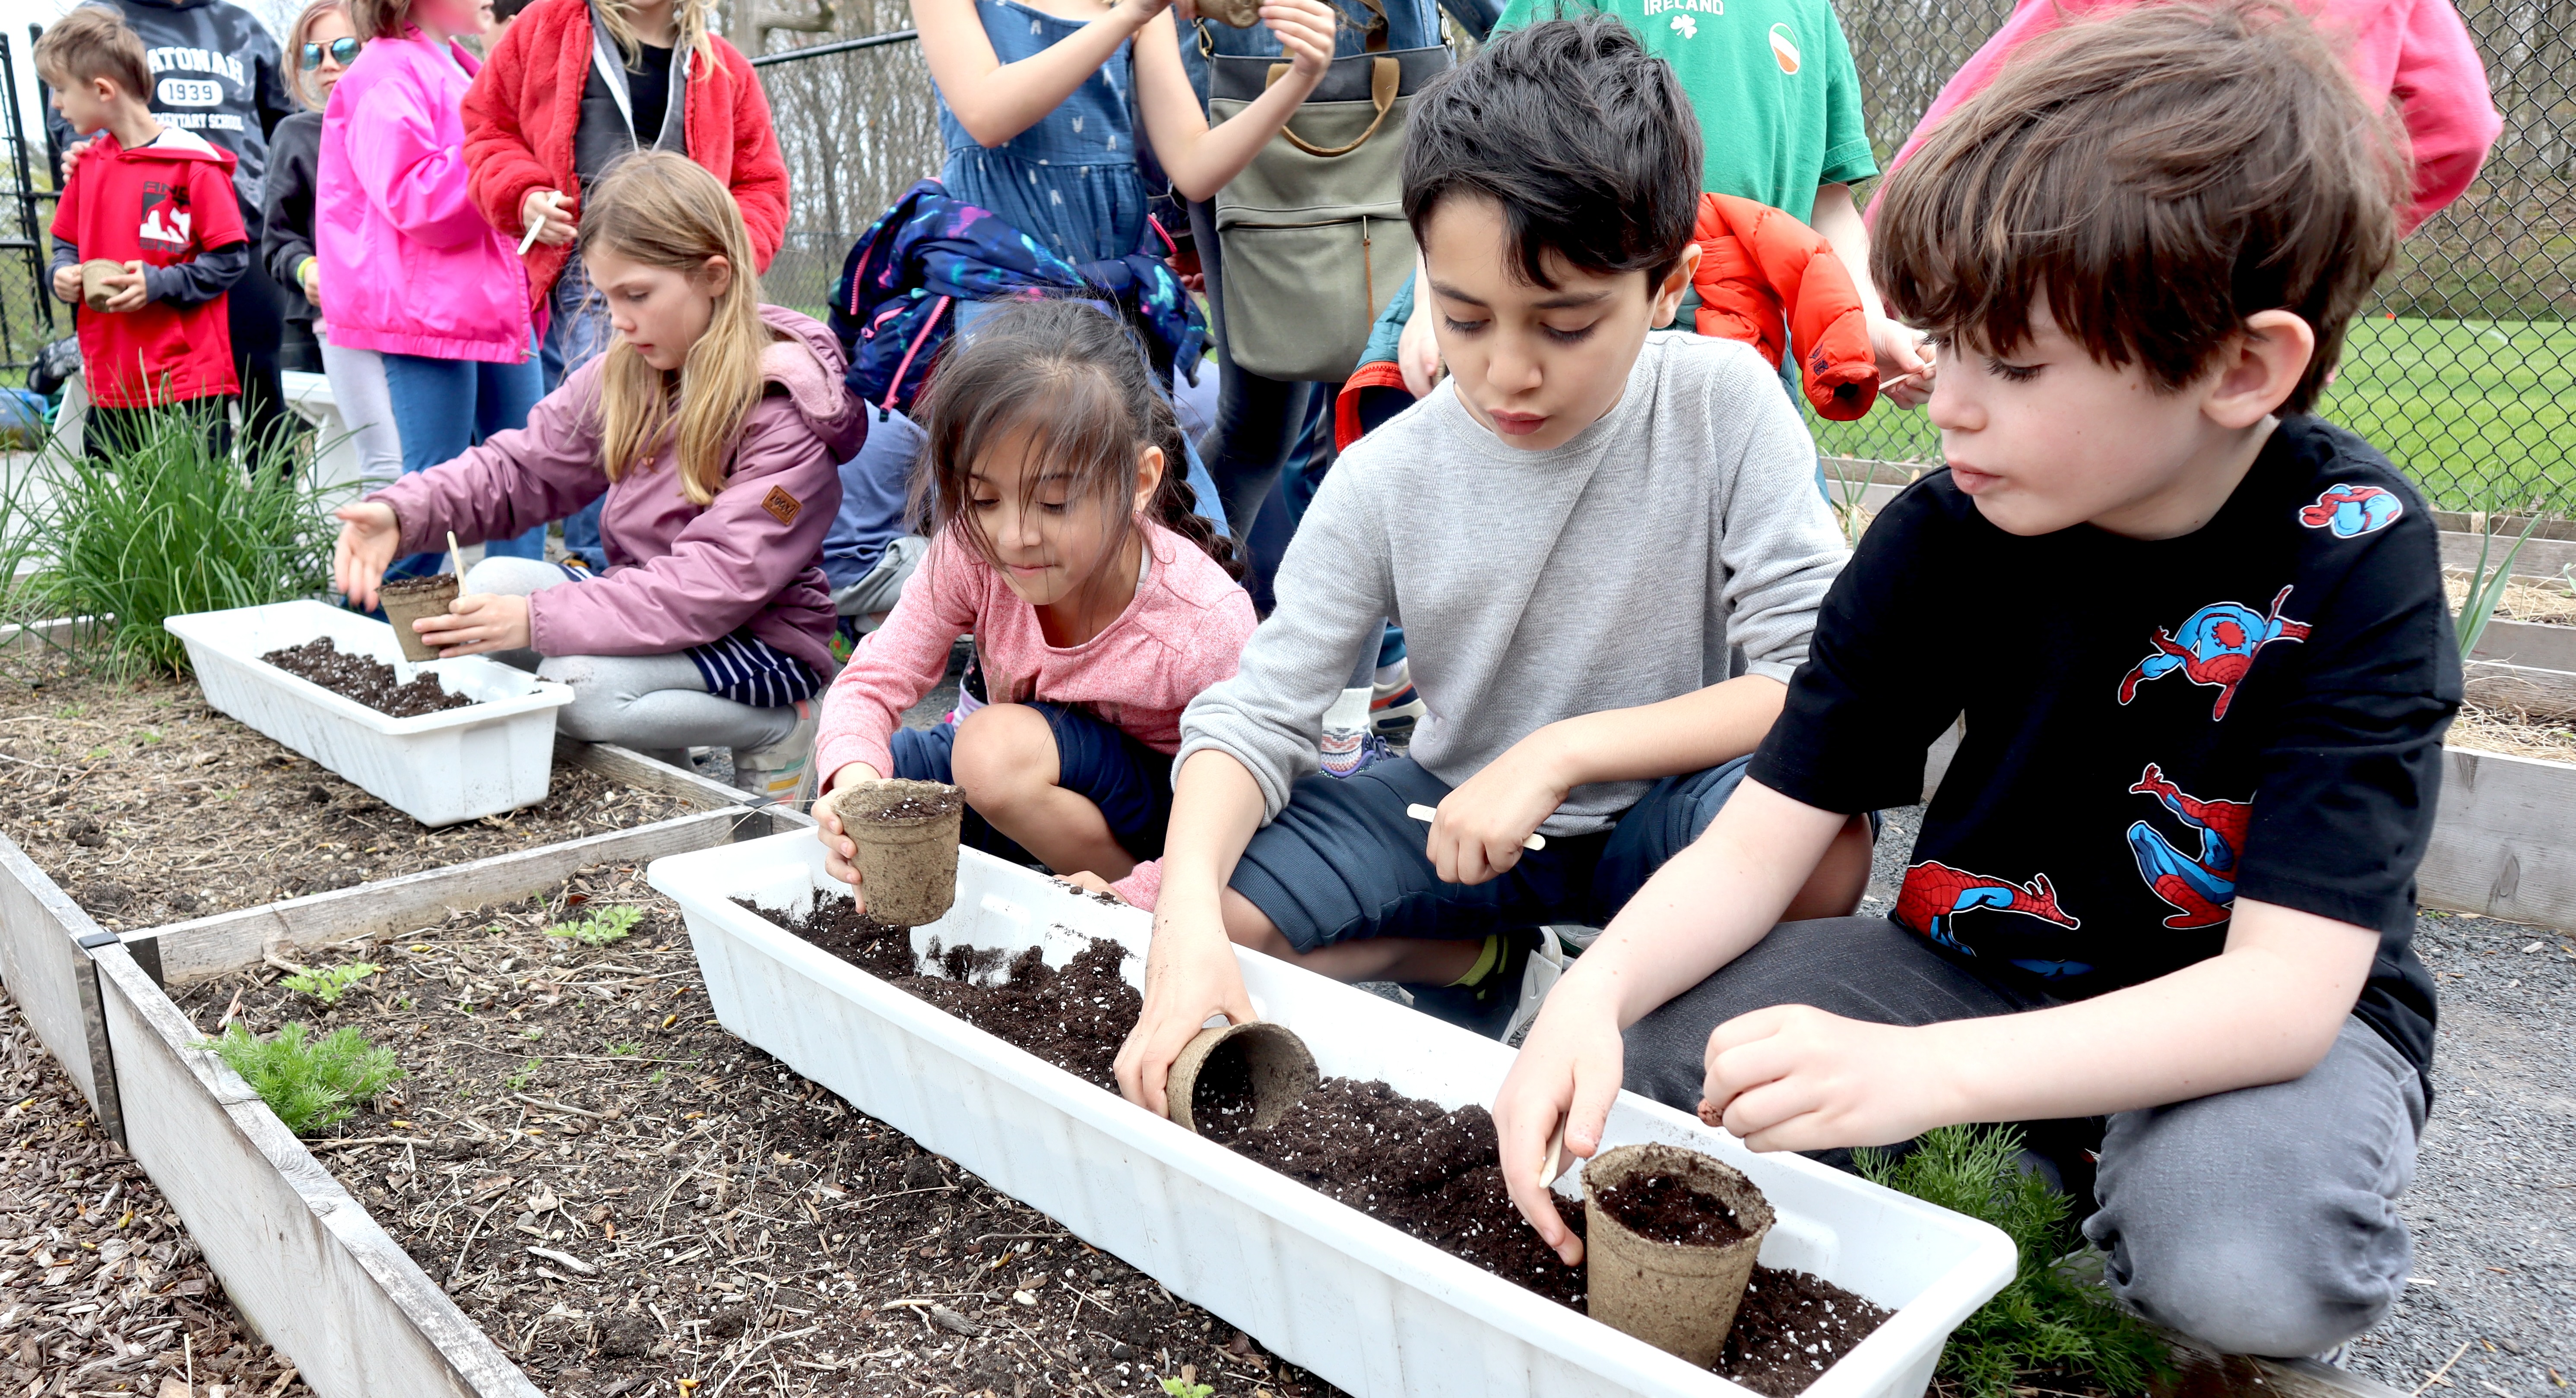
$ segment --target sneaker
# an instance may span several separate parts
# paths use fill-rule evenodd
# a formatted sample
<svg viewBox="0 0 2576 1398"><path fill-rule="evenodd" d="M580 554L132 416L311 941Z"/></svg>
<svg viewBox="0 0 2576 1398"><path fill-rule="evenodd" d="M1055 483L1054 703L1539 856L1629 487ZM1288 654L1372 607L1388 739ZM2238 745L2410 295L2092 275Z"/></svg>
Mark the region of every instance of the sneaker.
<svg viewBox="0 0 2576 1398"><path fill-rule="evenodd" d="M1327 775L1347 777L1396 755L1389 743L1372 730L1327 730L1318 741L1320 766Z"/></svg>
<svg viewBox="0 0 2576 1398"><path fill-rule="evenodd" d="M818 729L818 705L811 699L795 701L796 723L785 738L760 748L734 753L732 785L766 803L802 808L811 801L815 790L814 751Z"/></svg>
<svg viewBox="0 0 2576 1398"><path fill-rule="evenodd" d="M1552 941L1531 928L1496 935L1501 941L1501 959L1471 985L1432 986L1408 985L1416 1009L1484 1036L1507 1042L1526 1029L1563 973L1564 964Z"/></svg>
<svg viewBox="0 0 2576 1398"><path fill-rule="evenodd" d="M1378 671L1373 685L1369 708L1371 730L1389 742L1400 746L1408 744L1417 724L1427 713L1427 708L1409 679L1409 662L1401 659Z"/></svg>

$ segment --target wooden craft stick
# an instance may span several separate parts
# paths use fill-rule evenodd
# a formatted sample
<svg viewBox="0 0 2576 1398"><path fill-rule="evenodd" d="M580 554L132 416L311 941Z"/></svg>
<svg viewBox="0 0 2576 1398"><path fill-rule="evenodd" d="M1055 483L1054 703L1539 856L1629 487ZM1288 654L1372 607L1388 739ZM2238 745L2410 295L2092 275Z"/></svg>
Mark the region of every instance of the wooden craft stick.
<svg viewBox="0 0 2576 1398"><path fill-rule="evenodd" d="M1437 812L1433 807L1420 804L1413 804L1408 807L1408 815L1412 818L1427 824L1435 820ZM1543 835L1533 833L1522 842L1524 848L1533 851L1540 851L1546 849L1546 841Z"/></svg>
<svg viewBox="0 0 2576 1398"><path fill-rule="evenodd" d="M1543 1190L1551 1188L1561 1172L1563 1138L1560 1134L1552 1134L1546 1162L1539 1183Z"/></svg>
<svg viewBox="0 0 2576 1398"><path fill-rule="evenodd" d="M451 570L462 583L461 550L455 532L449 529L446 535L451 550Z"/></svg>
<svg viewBox="0 0 2576 1398"><path fill-rule="evenodd" d="M518 256L525 257L536 241L548 221L542 215L530 225L517 249Z"/></svg>

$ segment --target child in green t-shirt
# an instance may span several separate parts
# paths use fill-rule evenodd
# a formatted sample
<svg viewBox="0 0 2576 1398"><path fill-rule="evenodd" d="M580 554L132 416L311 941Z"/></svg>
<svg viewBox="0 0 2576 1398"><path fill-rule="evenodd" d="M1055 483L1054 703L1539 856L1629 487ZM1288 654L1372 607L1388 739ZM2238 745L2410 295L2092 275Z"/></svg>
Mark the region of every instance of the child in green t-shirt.
<svg viewBox="0 0 2576 1398"><path fill-rule="evenodd" d="M1827 239L1849 269L1868 313L1882 380L1896 380L1925 367L1913 334L1887 317L1867 276L1870 243L1850 187L1878 173L1863 116L1858 76L1839 20L1829 0L1509 0L1496 26L1497 33L1563 14L1594 12L1614 15L1638 35L1648 50L1670 63L1701 122L1704 146L1702 189L1775 206L1808 223ZM1404 326L1396 355L1408 388L1419 398L1437 381L1440 363L1427 308L1415 301L1409 284L1380 319ZM1913 407L1929 395L1915 382L1898 382L1887 395Z"/></svg>

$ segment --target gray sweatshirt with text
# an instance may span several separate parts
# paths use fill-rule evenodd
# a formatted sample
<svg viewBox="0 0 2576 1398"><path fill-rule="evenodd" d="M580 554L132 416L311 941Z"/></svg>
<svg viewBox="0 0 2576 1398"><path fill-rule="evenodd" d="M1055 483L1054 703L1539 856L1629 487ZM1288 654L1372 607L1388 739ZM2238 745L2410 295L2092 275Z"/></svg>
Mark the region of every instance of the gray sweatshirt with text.
<svg viewBox="0 0 2576 1398"><path fill-rule="evenodd" d="M1615 408L1562 446L1543 452L1509 447L1465 412L1450 382L1342 453L1304 517L1275 578L1276 609L1252 637L1236 676L1203 692L1184 713L1178 762L1206 747L1228 752L1254 774L1272 820L1297 779L1318 770L1320 720L1387 619L1405 627L1412 679L1429 711L1412 738L1411 756L1444 782L1457 786L1541 726L1573 716L1664 701L1727 679L1730 644L1743 647L1753 673L1784 681L1805 657L1818 606L1849 553L1816 483L1816 448L1775 374L1750 346L1679 332L1650 333ZM1604 829L1650 785L1636 781L1579 786L1541 829L1553 837Z"/></svg>

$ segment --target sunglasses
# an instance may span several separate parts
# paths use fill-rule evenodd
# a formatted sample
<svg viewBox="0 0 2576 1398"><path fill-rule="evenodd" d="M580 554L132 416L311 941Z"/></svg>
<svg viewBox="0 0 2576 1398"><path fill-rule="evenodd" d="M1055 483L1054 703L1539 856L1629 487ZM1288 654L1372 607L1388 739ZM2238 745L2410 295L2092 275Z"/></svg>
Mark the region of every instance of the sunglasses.
<svg viewBox="0 0 2576 1398"><path fill-rule="evenodd" d="M308 71L316 69L322 64L326 51L331 61L345 68L352 63L362 47L362 41L355 37L341 37L326 46L318 43L308 42L301 46L301 69Z"/></svg>

